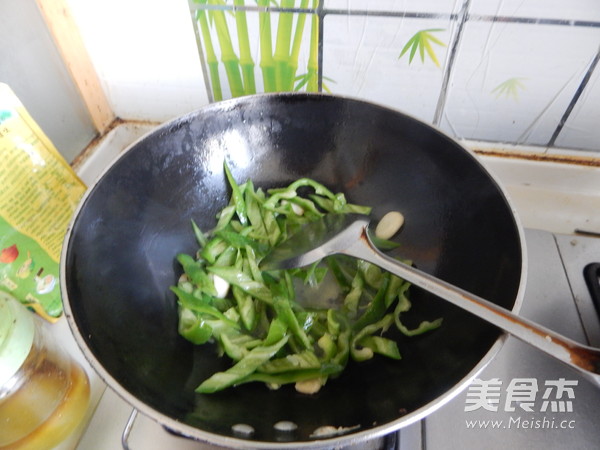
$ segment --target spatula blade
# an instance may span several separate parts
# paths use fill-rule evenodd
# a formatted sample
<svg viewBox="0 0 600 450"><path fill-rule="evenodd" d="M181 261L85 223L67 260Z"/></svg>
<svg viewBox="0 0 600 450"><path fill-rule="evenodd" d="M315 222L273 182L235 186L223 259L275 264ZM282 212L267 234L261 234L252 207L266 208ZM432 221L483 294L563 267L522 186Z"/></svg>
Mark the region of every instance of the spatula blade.
<svg viewBox="0 0 600 450"><path fill-rule="evenodd" d="M364 226L368 225L368 218L362 215L354 214L327 214L318 220L308 223L288 239L276 247L260 262L259 267L262 270L288 269L307 266L327 256L338 252L339 248L334 245L329 245L343 231L357 221L364 221Z"/></svg>

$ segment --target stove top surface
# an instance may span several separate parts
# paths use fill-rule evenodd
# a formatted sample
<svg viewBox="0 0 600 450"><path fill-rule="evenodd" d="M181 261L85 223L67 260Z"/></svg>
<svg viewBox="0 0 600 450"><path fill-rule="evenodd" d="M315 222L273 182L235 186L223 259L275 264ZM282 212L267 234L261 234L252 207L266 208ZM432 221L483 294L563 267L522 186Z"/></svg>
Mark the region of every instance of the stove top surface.
<svg viewBox="0 0 600 450"><path fill-rule="evenodd" d="M600 436L597 420L600 415L600 389L562 364L510 336L498 355L478 376L467 389L412 429L400 432L402 449L422 448L433 449L451 448L472 449L540 448L549 449L579 448L584 449L597 448ZM588 263L600 259L600 239L554 234L527 229L526 238L529 259L526 290L520 314L579 342L599 346L600 321L584 281L583 270ZM403 432L406 438L402 446Z"/></svg>

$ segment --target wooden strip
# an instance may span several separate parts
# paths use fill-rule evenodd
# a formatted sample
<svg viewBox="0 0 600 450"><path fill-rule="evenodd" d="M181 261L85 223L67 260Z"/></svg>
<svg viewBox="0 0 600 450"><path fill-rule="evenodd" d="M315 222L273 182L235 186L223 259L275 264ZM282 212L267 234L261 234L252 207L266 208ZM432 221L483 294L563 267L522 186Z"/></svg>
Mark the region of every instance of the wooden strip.
<svg viewBox="0 0 600 450"><path fill-rule="evenodd" d="M101 85L99 78L84 45L78 28L71 13L66 0L36 0L38 6L71 76L87 108L95 127L100 134L106 131L115 118Z"/></svg>

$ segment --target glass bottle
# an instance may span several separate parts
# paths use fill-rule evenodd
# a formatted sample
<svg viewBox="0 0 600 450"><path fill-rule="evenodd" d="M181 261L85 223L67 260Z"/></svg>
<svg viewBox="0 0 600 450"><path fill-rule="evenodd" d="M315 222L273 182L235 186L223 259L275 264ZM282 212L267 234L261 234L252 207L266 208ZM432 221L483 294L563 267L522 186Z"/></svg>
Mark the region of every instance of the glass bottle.
<svg viewBox="0 0 600 450"><path fill-rule="evenodd" d="M66 439L78 426L86 415L90 394L89 378L81 366L62 350L48 330L49 324L43 322L15 299L0 291L0 449L51 449Z"/></svg>

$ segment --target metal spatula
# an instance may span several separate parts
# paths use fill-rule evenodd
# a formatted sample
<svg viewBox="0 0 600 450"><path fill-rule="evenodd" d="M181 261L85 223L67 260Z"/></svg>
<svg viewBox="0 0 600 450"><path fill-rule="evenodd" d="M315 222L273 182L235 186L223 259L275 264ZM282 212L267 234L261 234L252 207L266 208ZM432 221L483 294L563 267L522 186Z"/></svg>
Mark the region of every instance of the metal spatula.
<svg viewBox="0 0 600 450"><path fill-rule="evenodd" d="M520 317L493 303L381 253L372 242L369 231L369 220L366 216L329 214L324 216L321 220L307 224L301 230L271 252L261 263L261 270L286 269L307 266L331 254L343 254L365 260L406 280L417 286L438 296L502 329L517 338L527 343L576 370L600 387L600 350L576 342L525 318Z"/></svg>

